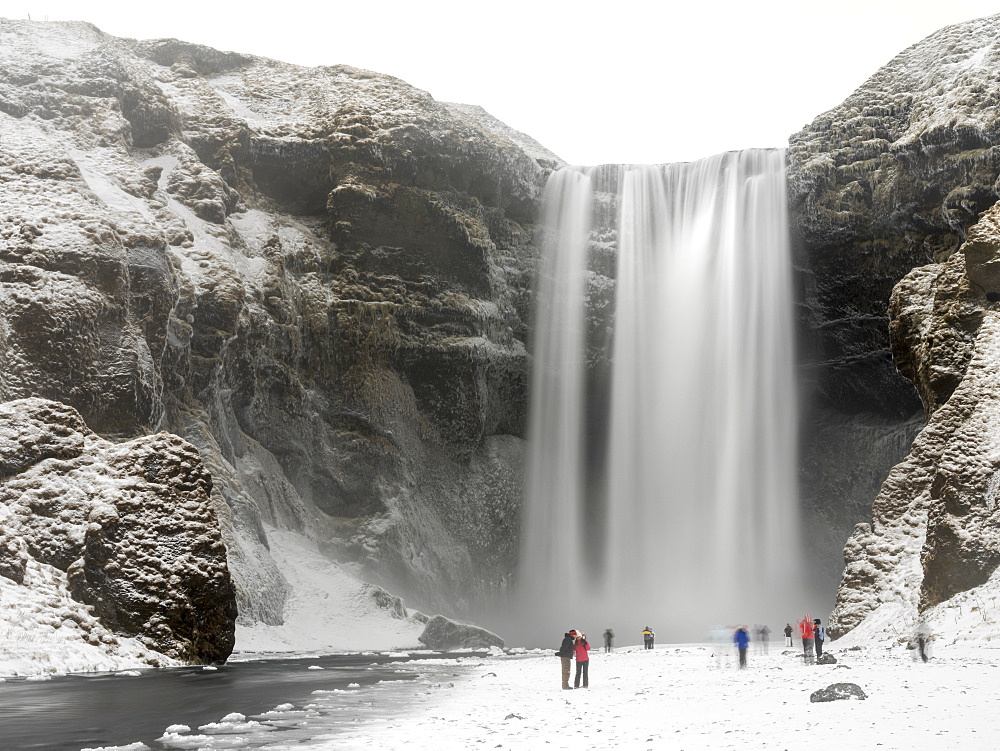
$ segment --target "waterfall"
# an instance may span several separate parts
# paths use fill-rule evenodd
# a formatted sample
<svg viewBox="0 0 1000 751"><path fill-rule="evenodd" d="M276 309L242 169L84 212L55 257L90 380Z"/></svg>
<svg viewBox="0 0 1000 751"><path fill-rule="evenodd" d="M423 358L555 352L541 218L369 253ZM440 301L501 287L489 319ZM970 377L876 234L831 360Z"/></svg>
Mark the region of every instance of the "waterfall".
<svg viewBox="0 0 1000 751"><path fill-rule="evenodd" d="M519 581L525 604L539 624L555 631L591 618L591 630L618 622L638 631L647 620L675 638L700 638L710 623L763 622L780 627L801 609L793 316L783 152L777 149L726 153L693 163L618 168L616 175L618 249L611 344L601 353L587 346L589 257L600 220L595 223L593 171L567 168L553 175L546 190L543 212L545 231L536 295L527 480ZM610 369L607 421L589 422L586 384L599 359ZM606 423L599 472L585 456L586 431Z"/></svg>

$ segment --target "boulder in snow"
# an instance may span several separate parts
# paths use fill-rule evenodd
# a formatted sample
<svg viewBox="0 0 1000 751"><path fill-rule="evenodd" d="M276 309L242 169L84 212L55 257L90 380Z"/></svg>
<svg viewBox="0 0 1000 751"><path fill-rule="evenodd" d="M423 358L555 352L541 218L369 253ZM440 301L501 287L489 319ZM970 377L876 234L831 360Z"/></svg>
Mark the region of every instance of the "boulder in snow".
<svg viewBox="0 0 1000 751"><path fill-rule="evenodd" d="M430 649L448 650L446 649L504 647L504 640L494 633L480 627L454 621L438 614L428 621L418 640Z"/></svg>
<svg viewBox="0 0 1000 751"><path fill-rule="evenodd" d="M812 693L810 697L810 702L826 702L847 699L852 699L863 700L868 697L859 685L852 683L834 683L824 689L820 689Z"/></svg>
<svg viewBox="0 0 1000 751"><path fill-rule="evenodd" d="M837 659L830 653L824 653L817 658L817 664L837 664Z"/></svg>

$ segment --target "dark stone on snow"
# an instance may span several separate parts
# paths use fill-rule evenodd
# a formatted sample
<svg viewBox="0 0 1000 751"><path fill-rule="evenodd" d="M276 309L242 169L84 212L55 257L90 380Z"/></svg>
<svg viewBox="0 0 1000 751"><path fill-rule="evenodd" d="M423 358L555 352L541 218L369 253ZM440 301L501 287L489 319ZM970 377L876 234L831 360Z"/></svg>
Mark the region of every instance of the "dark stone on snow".
<svg viewBox="0 0 1000 751"><path fill-rule="evenodd" d="M816 659L818 664L836 664L837 660L831 653L825 653Z"/></svg>
<svg viewBox="0 0 1000 751"><path fill-rule="evenodd" d="M854 699L863 700L868 697L858 685L851 683L834 683L824 689L820 689L812 693L810 697L810 702L826 702L844 699Z"/></svg>

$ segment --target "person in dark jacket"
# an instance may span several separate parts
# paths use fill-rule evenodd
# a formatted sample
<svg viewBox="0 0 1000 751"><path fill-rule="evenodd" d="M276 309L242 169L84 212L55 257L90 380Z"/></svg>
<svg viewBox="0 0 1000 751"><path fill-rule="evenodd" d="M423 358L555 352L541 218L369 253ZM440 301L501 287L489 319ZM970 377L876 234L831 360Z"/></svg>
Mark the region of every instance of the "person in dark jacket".
<svg viewBox="0 0 1000 751"><path fill-rule="evenodd" d="M650 650L654 649L654 642L655 634L649 626L646 626L643 631L644 644L644 648Z"/></svg>
<svg viewBox="0 0 1000 751"><path fill-rule="evenodd" d="M786 627L784 628L785 644L786 647L792 647L792 639L793 629L790 623L786 623Z"/></svg>
<svg viewBox="0 0 1000 751"><path fill-rule="evenodd" d="M589 653L590 647L585 634L581 632L577 637L575 641L576 674L575 675L574 688L580 688L582 679L582 688L588 688L589 684Z"/></svg>
<svg viewBox="0 0 1000 751"><path fill-rule="evenodd" d="M568 684L571 670L571 664L575 649L574 644L577 634L576 629L572 629L563 635L564 637L560 649L555 654L561 658L562 689L570 691L572 687Z"/></svg>
<svg viewBox="0 0 1000 751"><path fill-rule="evenodd" d="M823 645L825 641L825 631L821 625L821 619L816 618L813 619L814 629L814 636L815 652L817 660L822 656Z"/></svg>
<svg viewBox="0 0 1000 751"><path fill-rule="evenodd" d="M613 643L615 635L611 627L608 627L603 635L605 651L610 654L613 648Z"/></svg>
<svg viewBox="0 0 1000 751"><path fill-rule="evenodd" d="M739 655L739 661L738 665L739 669L745 669L747 664L747 651L750 640L749 633L746 626L741 626L736 631L734 635L734 642L737 646Z"/></svg>

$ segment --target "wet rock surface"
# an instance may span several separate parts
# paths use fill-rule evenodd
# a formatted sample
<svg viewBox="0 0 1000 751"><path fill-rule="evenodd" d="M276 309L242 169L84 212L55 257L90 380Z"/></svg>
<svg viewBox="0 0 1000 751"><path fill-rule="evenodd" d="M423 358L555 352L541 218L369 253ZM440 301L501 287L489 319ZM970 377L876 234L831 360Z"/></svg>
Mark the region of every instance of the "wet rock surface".
<svg viewBox="0 0 1000 751"><path fill-rule="evenodd" d="M0 574L22 585L30 562L45 563L67 574L69 591L77 601L87 604L104 627L117 634L138 637L146 645L171 658L196 662L224 661L233 649L237 605L218 522L210 497L211 479L193 446L166 432L113 444L90 431L74 408L37 398L0 403L0 461L7 469L0 477L0 509L3 531L0 535Z"/></svg>
<svg viewBox="0 0 1000 751"><path fill-rule="evenodd" d="M505 586L515 559L526 396L526 338L535 213L540 185L557 158L477 109L445 104L395 78L344 66L309 69L171 40L136 41L113 38L86 24L3 21L0 36L0 399L41 396L73 406L98 435L127 438L167 429L195 445L212 474L211 495L222 524L242 618L280 624L288 585L268 555L264 523L305 533L367 577L427 607L467 610L480 598Z"/></svg>

